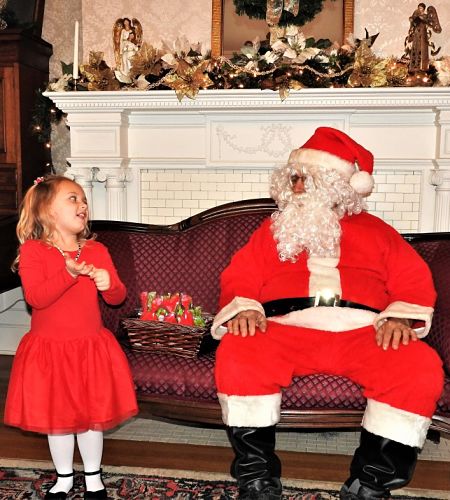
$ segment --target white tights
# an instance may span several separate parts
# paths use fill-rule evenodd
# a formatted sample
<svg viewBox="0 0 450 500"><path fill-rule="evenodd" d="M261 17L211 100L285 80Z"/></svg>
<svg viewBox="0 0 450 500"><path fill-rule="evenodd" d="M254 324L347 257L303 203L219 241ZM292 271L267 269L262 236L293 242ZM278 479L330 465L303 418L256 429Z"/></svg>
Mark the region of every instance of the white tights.
<svg viewBox="0 0 450 500"><path fill-rule="evenodd" d="M100 431L90 431L77 434L77 441L85 472L94 472L100 470L103 450L103 433ZM48 435L49 448L56 471L60 474L69 474L73 472L73 461L75 441L75 434L67 434L65 435ZM56 482L50 490L51 494L63 491L67 493L73 486L73 476L69 477L58 477ZM100 474L85 476L86 490L93 491L97 491L104 488Z"/></svg>

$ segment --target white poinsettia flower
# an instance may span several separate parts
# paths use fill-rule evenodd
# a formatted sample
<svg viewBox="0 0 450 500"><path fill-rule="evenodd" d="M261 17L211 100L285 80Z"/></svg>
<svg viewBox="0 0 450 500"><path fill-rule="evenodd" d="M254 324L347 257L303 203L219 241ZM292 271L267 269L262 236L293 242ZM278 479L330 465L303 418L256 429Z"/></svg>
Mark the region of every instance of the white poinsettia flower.
<svg viewBox="0 0 450 500"><path fill-rule="evenodd" d="M280 52L284 53L284 52L289 46L280 40L278 40L271 45L272 50L276 52Z"/></svg>
<svg viewBox="0 0 450 500"><path fill-rule="evenodd" d="M348 37L346 38L345 42L341 47L341 49L347 52L354 52L352 51L356 50L356 41L354 37L353 33L350 33Z"/></svg>
<svg viewBox="0 0 450 500"><path fill-rule="evenodd" d="M137 88L141 90L145 90L149 87L149 83L146 79L144 75L140 75L134 82Z"/></svg>
<svg viewBox="0 0 450 500"><path fill-rule="evenodd" d="M272 64L276 62L280 57L280 55L273 51L268 51L264 54L263 58L268 64Z"/></svg>
<svg viewBox="0 0 450 500"><path fill-rule="evenodd" d="M51 91L59 92L64 91L67 89L68 85L68 81L72 78L72 74L64 74L63 76L59 78L56 82L50 83L48 87Z"/></svg>
<svg viewBox="0 0 450 500"><path fill-rule="evenodd" d="M330 62L330 58L327 54L323 53L320 53L316 55L315 58L318 62L326 64Z"/></svg>
<svg viewBox="0 0 450 500"><path fill-rule="evenodd" d="M161 58L162 60L170 66L176 66L178 63L176 58L171 52L164 54Z"/></svg>
<svg viewBox="0 0 450 500"><path fill-rule="evenodd" d="M450 56L445 56L438 60L432 63L435 67L437 71L437 78L438 78L437 82L438 86L450 86Z"/></svg>
<svg viewBox="0 0 450 500"><path fill-rule="evenodd" d="M300 64L303 64L306 60L311 59L315 57L320 53L320 49L319 49L311 47L306 49L305 49L298 54L296 58L291 61L296 63Z"/></svg>
<svg viewBox="0 0 450 500"><path fill-rule="evenodd" d="M174 41L173 46L174 52L178 54L184 53L185 54L189 53L190 49L191 49L191 45L189 41L185 35L181 36L183 37L179 37Z"/></svg>
<svg viewBox="0 0 450 500"><path fill-rule="evenodd" d="M245 69L249 70L250 71L258 71L258 62L256 61L250 61L245 65Z"/></svg>
<svg viewBox="0 0 450 500"><path fill-rule="evenodd" d="M298 35L299 33L299 27L295 25L289 25L285 27L285 31L284 36L287 37L293 37Z"/></svg>
<svg viewBox="0 0 450 500"><path fill-rule="evenodd" d="M288 48L284 51L283 55L285 58L292 59L296 59L298 55L296 51L292 48Z"/></svg>
<svg viewBox="0 0 450 500"><path fill-rule="evenodd" d="M329 57L336 57L338 56L338 52L337 48L335 48L329 51Z"/></svg>
<svg viewBox="0 0 450 500"><path fill-rule="evenodd" d="M251 43L247 43L240 49L241 53L247 57L249 59L259 59L259 54L258 54L260 47L260 41L259 37L256 37Z"/></svg>
<svg viewBox="0 0 450 500"><path fill-rule="evenodd" d="M300 32L293 36L286 36L289 46L298 53L304 50L306 45L306 39L303 33L301 32Z"/></svg>

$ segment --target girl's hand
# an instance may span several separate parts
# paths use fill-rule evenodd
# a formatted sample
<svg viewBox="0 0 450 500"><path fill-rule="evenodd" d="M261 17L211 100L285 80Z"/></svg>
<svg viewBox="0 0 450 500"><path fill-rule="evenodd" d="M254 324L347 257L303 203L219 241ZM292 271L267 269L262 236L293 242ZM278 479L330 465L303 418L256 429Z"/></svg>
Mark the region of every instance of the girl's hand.
<svg viewBox="0 0 450 500"><path fill-rule="evenodd" d="M99 291L106 291L110 289L111 283L110 276L108 271L104 269L98 269L93 267L89 274L89 276L94 282L96 286Z"/></svg>
<svg viewBox="0 0 450 500"><path fill-rule="evenodd" d="M85 261L79 262L75 261L75 260L68 256L65 256L66 268L70 275L74 278L78 277L80 275L89 275L95 267L91 264L87 264Z"/></svg>

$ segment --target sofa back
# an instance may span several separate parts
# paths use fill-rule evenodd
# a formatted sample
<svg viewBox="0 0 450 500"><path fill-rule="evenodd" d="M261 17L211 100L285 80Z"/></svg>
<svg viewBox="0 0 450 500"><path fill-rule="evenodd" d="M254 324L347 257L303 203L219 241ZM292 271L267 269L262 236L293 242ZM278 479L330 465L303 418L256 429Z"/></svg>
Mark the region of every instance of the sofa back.
<svg viewBox="0 0 450 500"><path fill-rule="evenodd" d="M113 332L117 332L121 318L132 315L139 306L139 295L142 290L154 290L159 293L172 292L185 292L191 294L195 305L200 305L205 312L217 313L219 294L220 274L236 251L243 246L251 234L276 207L271 199L260 199L247 202L236 202L217 207L170 226L147 225L134 223L103 221L93 221L92 229L97 235L97 240L105 244L108 248L121 278L127 287L127 299L120 307L114 308L101 304L102 314L105 325Z"/></svg>
<svg viewBox="0 0 450 500"><path fill-rule="evenodd" d="M217 313L219 293L220 275L236 251L245 244L252 233L276 208L272 199L266 198L230 203L213 208L173 225L168 226L150 225L124 222L94 221L91 228L97 235L97 239L108 247L118 271L128 290L127 300L120 306L114 308L101 304L104 324L117 335L121 318L132 315L139 306L139 293L144 290L154 290L159 293L180 291L188 293L193 297L194 304L202 306L203 310L212 313ZM450 233L422 233L403 235L427 262L432 271L438 295L432 329L427 340L440 354L450 374Z"/></svg>

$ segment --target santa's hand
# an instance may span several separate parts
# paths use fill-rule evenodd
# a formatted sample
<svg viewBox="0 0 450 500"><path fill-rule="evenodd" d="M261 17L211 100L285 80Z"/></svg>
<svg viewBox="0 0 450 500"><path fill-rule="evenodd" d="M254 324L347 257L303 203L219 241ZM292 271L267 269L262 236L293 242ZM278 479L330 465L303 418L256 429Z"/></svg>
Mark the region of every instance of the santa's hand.
<svg viewBox="0 0 450 500"><path fill-rule="evenodd" d="M400 342L404 345L409 345L410 340L417 341L418 339L417 333L411 328L411 320L399 318L389 318L379 327L376 333L376 339L377 345L381 347L385 350L391 345L394 350L398 349Z"/></svg>
<svg viewBox="0 0 450 500"><path fill-rule="evenodd" d="M240 335L245 338L247 335L254 336L257 328L259 328L260 331L265 332L267 322L265 316L261 312L254 310L247 310L239 313L233 318L227 322L228 333L231 333L235 335Z"/></svg>
<svg viewBox="0 0 450 500"><path fill-rule="evenodd" d="M106 291L110 289L111 284L109 272L105 269L101 269L93 268L91 272L89 273L89 277L93 280L96 286L99 291Z"/></svg>

